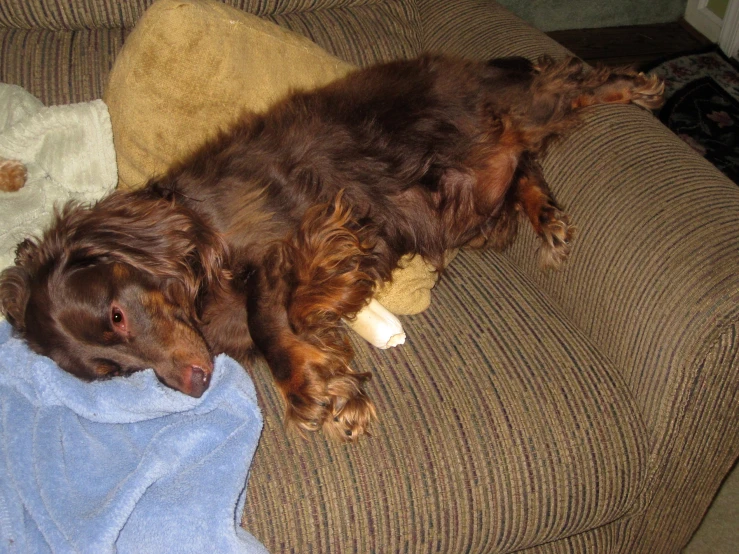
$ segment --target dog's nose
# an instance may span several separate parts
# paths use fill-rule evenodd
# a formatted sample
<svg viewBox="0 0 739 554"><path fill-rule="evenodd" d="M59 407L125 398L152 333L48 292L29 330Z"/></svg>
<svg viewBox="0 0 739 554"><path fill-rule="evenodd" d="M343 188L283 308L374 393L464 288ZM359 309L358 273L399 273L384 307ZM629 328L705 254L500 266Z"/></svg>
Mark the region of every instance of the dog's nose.
<svg viewBox="0 0 739 554"><path fill-rule="evenodd" d="M186 377L185 382L189 384L189 391L187 394L198 399L208 389L210 382L212 371L205 370L201 367L197 365L190 365L186 370Z"/></svg>

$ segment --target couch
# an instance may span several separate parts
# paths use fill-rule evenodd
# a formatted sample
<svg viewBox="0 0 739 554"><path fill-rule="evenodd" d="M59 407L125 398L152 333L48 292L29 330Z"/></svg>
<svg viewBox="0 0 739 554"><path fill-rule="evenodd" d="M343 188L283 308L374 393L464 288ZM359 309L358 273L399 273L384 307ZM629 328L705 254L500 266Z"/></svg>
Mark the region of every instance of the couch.
<svg viewBox="0 0 739 554"><path fill-rule="evenodd" d="M524 228L514 246L503 254L474 251L459 254L434 290L430 308L420 314L402 318L409 340L400 348L379 352L355 337L356 368L374 373L368 388L381 416L372 435L356 444L336 444L317 434L304 439L283 429L281 401L262 363L249 365L266 423L251 469L242 524L273 552L318 553L487 552L647 553L678 552L693 534L739 450L739 189L645 112L630 106L600 106L587 109L582 127L552 148L542 163L551 186L580 229L571 260L563 271L543 274L536 268L534 234ZM342 59L360 65L435 50L471 57L565 55L565 49L489 0L228 0L232 4L302 34ZM108 73L125 39L152 0L0 0L0 80L25 87L48 105L102 99Z"/></svg>

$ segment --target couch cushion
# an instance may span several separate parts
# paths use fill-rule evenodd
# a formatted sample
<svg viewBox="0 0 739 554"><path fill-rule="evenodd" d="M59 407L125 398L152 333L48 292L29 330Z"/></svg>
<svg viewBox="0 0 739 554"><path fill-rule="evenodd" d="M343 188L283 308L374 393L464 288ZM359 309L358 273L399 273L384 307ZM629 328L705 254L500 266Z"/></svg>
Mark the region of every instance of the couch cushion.
<svg viewBox="0 0 739 554"><path fill-rule="evenodd" d="M273 552L508 552L564 537L610 522L632 510L645 482L647 447L642 423L627 389L611 364L510 261L493 253L462 252L435 289L430 309L420 315L403 318L409 341L402 347L382 352L354 340L357 356L353 367L375 374L367 389L377 404L380 420L372 436L352 445L335 445L317 434L305 440L285 433L282 424L282 404L270 381L268 369L259 362L251 369L265 417L265 429L252 467L243 524Z"/></svg>

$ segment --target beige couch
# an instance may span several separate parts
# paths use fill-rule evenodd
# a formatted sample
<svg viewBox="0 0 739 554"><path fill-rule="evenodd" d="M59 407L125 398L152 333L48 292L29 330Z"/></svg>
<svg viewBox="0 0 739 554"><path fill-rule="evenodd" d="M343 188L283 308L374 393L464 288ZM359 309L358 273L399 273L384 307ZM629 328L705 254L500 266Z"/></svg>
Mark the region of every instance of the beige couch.
<svg viewBox="0 0 739 554"><path fill-rule="evenodd" d="M373 437L352 445L333 445L317 434L305 440L286 434L281 423L282 405L261 363L251 369L265 417L263 436L251 470L243 524L273 552L320 553L472 552L676 553L688 541L739 451L739 190L647 114L633 107L602 106L588 109L585 126L551 150L543 165L553 189L581 228L570 266L558 274L541 274L535 267L533 235L527 231L507 254L461 253L435 290L430 310L403 320L410 339L402 348L380 352L356 340L356 368L375 374L368 387L381 416ZM339 57L360 65L435 49L480 58L507 55L564 54L563 49L490 0L229 0L235 5L305 35ZM150 0L0 0L0 80L24 86L50 105L101 98L108 73L118 51Z"/></svg>

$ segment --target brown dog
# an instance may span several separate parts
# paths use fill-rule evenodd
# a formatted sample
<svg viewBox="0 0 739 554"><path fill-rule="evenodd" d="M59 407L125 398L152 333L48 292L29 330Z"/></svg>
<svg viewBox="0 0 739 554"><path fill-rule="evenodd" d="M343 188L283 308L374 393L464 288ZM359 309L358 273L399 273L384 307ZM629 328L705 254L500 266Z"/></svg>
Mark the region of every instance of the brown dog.
<svg viewBox="0 0 739 554"><path fill-rule="evenodd" d="M543 267L558 267L569 253L574 228L552 197L536 159L550 141L576 124L576 109L603 102L633 103L652 109L661 103L662 85L655 79L627 71L585 71L577 60L531 62L517 58L477 62L433 56L369 67L314 92L293 94L264 114L249 114L138 192L116 192L93 206L67 205L41 239L29 239L18 246L16 266L4 271L0 284L0 303L11 324L35 351L53 358L63 369L88 380L153 368L162 382L191 396L201 396L209 385L213 354L224 352L240 360L255 350L264 355L287 404L287 420L306 430L322 429L336 438L353 439L366 431L375 409L362 387L369 375L349 369L352 352L339 321L365 307L377 282L388 280L402 255L416 252L441 269L446 250L469 245L505 248L515 236L518 214L524 213L541 239L540 261Z"/></svg>

